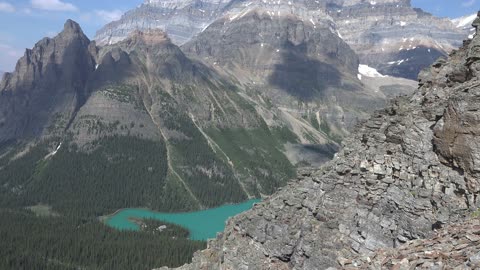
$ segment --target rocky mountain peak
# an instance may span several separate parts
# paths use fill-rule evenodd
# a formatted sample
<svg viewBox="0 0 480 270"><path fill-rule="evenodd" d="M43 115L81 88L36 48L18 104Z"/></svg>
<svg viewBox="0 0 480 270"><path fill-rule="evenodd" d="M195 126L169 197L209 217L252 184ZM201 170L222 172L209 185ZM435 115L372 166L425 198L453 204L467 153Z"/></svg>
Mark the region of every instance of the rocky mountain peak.
<svg viewBox="0 0 480 270"><path fill-rule="evenodd" d="M89 51L90 41L83 32L78 23L71 20L67 20L64 27L63 31L53 38L45 38L40 41L31 49L27 49L23 57L18 62L14 73L6 75L4 80L0 83L0 90L26 88L24 89L32 88L34 81L41 78L47 73L58 72L57 68L62 65L68 65L65 60L69 59L75 62L77 58L86 57L79 62L82 63L88 62L88 66L94 67L92 57ZM18 87L21 82L25 86ZM66 75L66 69L61 72ZM72 69L72 75L75 73Z"/></svg>
<svg viewBox="0 0 480 270"><path fill-rule="evenodd" d="M472 25L475 29L476 30L476 34L478 34L478 30L480 29L478 29L480 25L480 10L477 14L477 18L473 21Z"/></svg>
<svg viewBox="0 0 480 270"><path fill-rule="evenodd" d="M48 123L50 116L58 111L68 111L67 115L73 115L76 109L85 99L88 94L85 88L88 78L95 69L95 56L91 53L95 51L95 45L86 37L78 24L70 19L65 24L64 30L53 38L45 38L40 41L31 49L27 49L24 56L20 58L13 73L7 73L0 83L0 93L10 97L1 100L1 107L14 110L5 109L0 116L0 122L3 121L4 127L0 133L0 137L21 137L27 134L40 134ZM8 92L18 92L13 94Z"/></svg>
<svg viewBox="0 0 480 270"><path fill-rule="evenodd" d="M44 42L44 46L50 42L55 42L62 47L66 47L70 44L77 44L81 46L88 46L91 42L89 38L85 35L82 29L78 23L70 19L68 19L65 23L62 31L53 38L44 38L40 43Z"/></svg>
<svg viewBox="0 0 480 270"><path fill-rule="evenodd" d="M145 44L156 44L167 43L171 43L170 39L165 32L160 29L151 29L144 31L136 30L129 35L128 40L133 43L141 42Z"/></svg>
<svg viewBox="0 0 480 270"><path fill-rule="evenodd" d="M63 32L68 33L83 34L83 32L79 24L76 22L70 19L69 19L65 22Z"/></svg>

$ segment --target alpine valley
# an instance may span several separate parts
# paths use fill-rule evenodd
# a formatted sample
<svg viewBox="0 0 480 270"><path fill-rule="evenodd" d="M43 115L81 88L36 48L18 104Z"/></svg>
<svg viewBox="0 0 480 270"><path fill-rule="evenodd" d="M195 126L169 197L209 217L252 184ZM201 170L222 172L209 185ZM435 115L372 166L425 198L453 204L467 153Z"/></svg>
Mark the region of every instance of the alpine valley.
<svg viewBox="0 0 480 270"><path fill-rule="evenodd" d="M143 229L138 232L118 231L103 225L109 214L124 208L141 208L164 212L189 212L256 199L267 199L250 213L229 222L226 233L197 255L190 269L235 269L288 269L312 269L336 265L337 252L351 242L325 247L310 239L318 236L316 229L295 237L298 226L323 222L327 225L316 228L335 240L339 233L333 227L351 231L355 222L346 217L355 212L361 225L355 238L364 237L361 230L380 220L387 206L374 203L391 198L400 200L399 205L407 207L410 202L398 198L402 184L392 184L409 178L411 193L419 184L429 195L412 194L413 198L421 197L422 207L433 195L427 192L435 187L446 194L437 204L450 203L454 212L476 204L470 178L463 181L455 173L464 172L476 176L475 156L457 161L457 150L448 147L456 126L447 115L439 125L442 96L426 100L435 103L417 128L403 137L394 132L407 132L413 123L399 118L420 112L420 95L436 85L430 77L422 77L423 92L419 93L415 79L421 70L459 46L472 31L464 22L468 17L452 21L436 17L412 7L409 0L362 1L358 0L272 1L149 0L97 32L94 42L89 39L76 22L68 20L57 36L40 40L19 59L14 71L3 74L0 83L0 217L0 269L151 269L162 266L178 267L191 261L194 252L207 247L205 242L188 239L189 232L177 225L151 220L133 220ZM383 247L428 235L427 227L408 223L395 210L385 226L377 228L370 243L360 242L355 251L361 253L371 247ZM444 60L435 62L433 73L448 75L440 87L453 87L476 76L474 71L446 64ZM376 114L361 131L350 135L373 112L386 106L389 98L415 93L412 99L402 97L389 109ZM442 175L446 177L443 187L417 182L417 175ZM319 171L310 169L299 181L288 184L305 167L319 167L334 158L345 138L343 149L335 160ZM324 192L342 199L343 206L323 202L326 209L317 209ZM300 254L298 241L318 244L321 249ZM390 156L398 152L400 159L395 169L384 167L393 162ZM386 192L384 196L363 188L364 182ZM385 234L389 225L395 226L395 240ZM271 240L274 234L287 232L291 237ZM420 159L427 154L428 161L412 164L413 155ZM249 236L255 244L255 249L244 248ZM376 144L390 143L379 148L386 153L375 154ZM441 221L445 222L454 215L442 212ZM375 219L366 218L371 210L380 216ZM345 212L334 218L334 206ZM435 221L433 215L425 214L422 220ZM333 182L345 180L345 189ZM290 224L290 213L294 222L291 227L274 223ZM220 250L228 248L224 262ZM366 206L357 211L355 202ZM305 206L300 198L313 202ZM366 210L368 203L379 206ZM150 228L169 228L159 232ZM430 130L435 125L435 139Z"/></svg>

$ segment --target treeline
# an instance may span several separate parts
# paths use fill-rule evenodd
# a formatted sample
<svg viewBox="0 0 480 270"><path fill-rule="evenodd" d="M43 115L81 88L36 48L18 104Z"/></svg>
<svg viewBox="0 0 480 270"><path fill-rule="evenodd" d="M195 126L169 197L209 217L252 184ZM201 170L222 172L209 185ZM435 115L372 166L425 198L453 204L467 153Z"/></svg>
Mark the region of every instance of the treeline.
<svg viewBox="0 0 480 270"><path fill-rule="evenodd" d="M185 238L185 230L169 224L167 234L155 234L147 232L122 232L111 229L95 221L83 223L79 219L63 217L49 217L41 218L22 210L17 211L0 209L0 269L30 270L35 269L129 269L151 269L162 266L178 267L191 260L194 252L205 247L205 242L189 240Z"/></svg>

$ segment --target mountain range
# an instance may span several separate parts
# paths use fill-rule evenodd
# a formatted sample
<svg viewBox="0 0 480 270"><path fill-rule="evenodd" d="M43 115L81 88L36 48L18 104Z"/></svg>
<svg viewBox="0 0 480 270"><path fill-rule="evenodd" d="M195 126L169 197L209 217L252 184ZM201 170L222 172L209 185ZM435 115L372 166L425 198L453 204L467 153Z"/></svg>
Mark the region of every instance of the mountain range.
<svg viewBox="0 0 480 270"><path fill-rule="evenodd" d="M1 181L6 193L19 205L45 203L57 209L82 205L87 215L100 215L119 208L136 206L168 211L201 209L271 194L295 174L295 165L319 165L330 159L337 150L340 141L358 121L365 118L372 109L382 107L390 96L413 91L413 85L410 81L366 73L359 75L359 61L354 51L326 25L306 23L297 16L270 17L267 10L259 7L235 19L215 22L194 39L178 48L162 30L133 31L128 38L114 44L98 47L86 37L77 23L68 20L62 32L55 37L42 39L20 59L13 73L6 73L0 85L2 162L6 168L14 168L27 161L29 168L23 177L11 177L17 172L5 170ZM102 172L93 171L84 177L77 161L96 155L95 164L87 165L104 167ZM130 173L119 176L117 166L132 160L150 160L138 167L132 161L127 167ZM77 175L86 179L71 178L67 182L57 171L77 171ZM127 201L119 191L127 187L131 194ZM93 203L106 197L112 198L101 207ZM158 151L145 153L143 149L147 144ZM88 198L90 190L97 190L95 199ZM139 182L128 175L141 175L143 180ZM67 198L63 195L75 191L75 196ZM125 155L122 151L130 151L135 158ZM40 160L43 164L40 169L35 164ZM46 182L55 187L46 189Z"/></svg>
<svg viewBox="0 0 480 270"><path fill-rule="evenodd" d="M111 23L99 30L95 38L100 45L114 43L127 37L129 33L135 30L144 30L158 28L168 33L176 44L181 45L189 41L217 20L240 17L258 8L264 9L267 15L273 18L293 14L303 21L312 25L326 25L331 32L341 37L359 56L361 62L379 70L383 74L407 78L415 80L420 70L428 66L440 56L444 56L453 49L461 45L461 40L467 36L470 29L457 28L449 19L436 17L419 9L413 8L409 0L395 0L363 1L353 0L341 1L337 0L307 1L241 1L237 0L209 1L147 1L137 8L128 12L119 20Z"/></svg>

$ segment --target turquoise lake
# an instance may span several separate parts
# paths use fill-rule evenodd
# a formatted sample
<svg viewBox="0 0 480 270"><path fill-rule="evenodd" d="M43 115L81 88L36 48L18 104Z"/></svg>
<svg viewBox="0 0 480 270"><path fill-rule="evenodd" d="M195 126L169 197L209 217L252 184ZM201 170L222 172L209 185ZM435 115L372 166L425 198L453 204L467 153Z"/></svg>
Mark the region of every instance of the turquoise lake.
<svg viewBox="0 0 480 270"><path fill-rule="evenodd" d="M147 209L122 209L106 220L106 224L113 228L121 230L140 230L139 226L130 220L131 218L144 219L148 218L155 219L179 225L189 230L190 232L190 239L195 240L205 240L215 238L217 233L224 230L226 220L231 217L248 210L252 208L254 204L262 201L258 199L254 199L240 204L227 205L219 207L195 212L179 213L163 213L151 211Z"/></svg>

